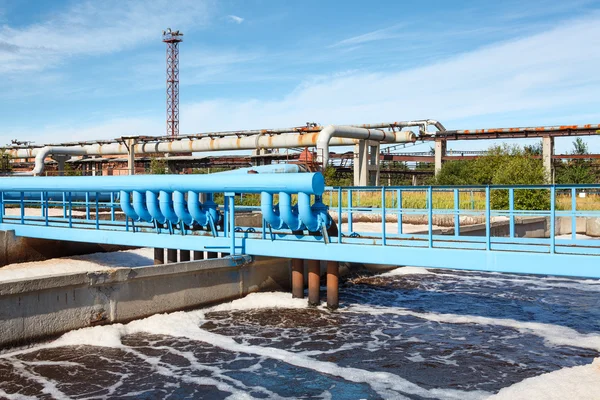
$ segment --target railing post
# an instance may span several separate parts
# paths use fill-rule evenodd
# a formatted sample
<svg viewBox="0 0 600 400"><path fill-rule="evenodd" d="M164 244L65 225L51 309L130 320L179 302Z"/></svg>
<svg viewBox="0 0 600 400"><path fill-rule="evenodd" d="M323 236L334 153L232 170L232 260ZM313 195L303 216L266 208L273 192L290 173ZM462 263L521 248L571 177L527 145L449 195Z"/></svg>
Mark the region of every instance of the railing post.
<svg viewBox="0 0 600 400"><path fill-rule="evenodd" d="M571 191L571 197L572 195L571 204L571 218L572 232L571 236L572 240L576 240L576 232L577 228L576 221L577 201L577 197L576 188L572 188Z"/></svg>
<svg viewBox="0 0 600 400"><path fill-rule="evenodd" d="M69 192L68 199L69 218L69 228L72 228L72 216L73 212L72 207L72 192Z"/></svg>
<svg viewBox="0 0 600 400"><path fill-rule="evenodd" d="M21 224L24 224L25 214L25 209L24 196L24 192L20 192L20 202L21 220Z"/></svg>
<svg viewBox="0 0 600 400"><path fill-rule="evenodd" d="M230 254L231 256L235 255L235 203L234 205L235 197L235 193L231 192L231 193L227 192L229 193L225 193L225 197L224 200L227 204L225 209L228 210L227 214L227 218L224 224L228 226L228 232L226 232L225 236L230 235Z"/></svg>
<svg viewBox="0 0 600 400"><path fill-rule="evenodd" d="M485 224L486 232L486 250L490 250L491 248L491 210L490 191L490 187L486 186L485 192L486 196L486 211L485 209L486 217L486 226Z"/></svg>
<svg viewBox="0 0 600 400"><path fill-rule="evenodd" d="M342 242L342 219L343 221L342 214L342 209L343 211L342 204L342 189L340 186L338 189L338 243L341 244Z"/></svg>
<svg viewBox="0 0 600 400"><path fill-rule="evenodd" d="M550 229L550 253L553 254L555 253L555 220L556 216L555 203L555 186L552 184L550 192Z"/></svg>
<svg viewBox="0 0 600 400"><path fill-rule="evenodd" d="M457 188L453 189L454 193L454 236L458 237L460 234L460 211L459 192Z"/></svg>
<svg viewBox="0 0 600 400"><path fill-rule="evenodd" d="M5 211L4 200L4 192L1 192L0 195L0 223L3 223L3 219Z"/></svg>
<svg viewBox="0 0 600 400"><path fill-rule="evenodd" d="M397 189L397 203L398 211L397 215L398 223L397 232L399 235L403 233L403 229L402 222L403 218L402 217L403 213L402 212L402 193L401 189Z"/></svg>
<svg viewBox="0 0 600 400"><path fill-rule="evenodd" d="M96 191L95 212L96 210L96 229L99 229L99 199L100 193Z"/></svg>
<svg viewBox="0 0 600 400"><path fill-rule="evenodd" d="M432 187L428 186L427 194L428 220L428 247L431 248L433 247L433 220L432 222L433 216L433 208Z"/></svg>
<svg viewBox="0 0 600 400"><path fill-rule="evenodd" d="M87 192L85 193L86 211L86 221L89 221L90 219L90 215L89 192Z"/></svg>
<svg viewBox="0 0 600 400"><path fill-rule="evenodd" d="M110 199L111 217L111 221L115 222L115 216L114 199L114 192L110 192Z"/></svg>
<svg viewBox="0 0 600 400"><path fill-rule="evenodd" d="M348 232L353 232L352 210L352 190L350 187L348 190L348 195L347 199L348 205L347 203L348 211L347 210L348 217L347 215Z"/></svg>
<svg viewBox="0 0 600 400"><path fill-rule="evenodd" d="M381 191L381 196L382 206L381 210L382 226L382 246L386 246L386 197L385 188L386 187L382 186Z"/></svg>
<svg viewBox="0 0 600 400"><path fill-rule="evenodd" d="M509 188L509 237L514 239L515 235L514 212L514 188Z"/></svg>

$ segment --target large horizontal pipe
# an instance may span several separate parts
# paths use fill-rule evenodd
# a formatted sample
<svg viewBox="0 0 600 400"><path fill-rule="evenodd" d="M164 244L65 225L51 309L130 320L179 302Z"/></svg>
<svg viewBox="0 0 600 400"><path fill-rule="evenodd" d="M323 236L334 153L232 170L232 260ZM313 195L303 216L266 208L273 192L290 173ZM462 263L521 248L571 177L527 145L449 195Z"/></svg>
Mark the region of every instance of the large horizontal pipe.
<svg viewBox="0 0 600 400"><path fill-rule="evenodd" d="M16 192L27 191L36 192L61 190L67 192L115 192L123 190L130 191L151 191L156 192L193 191L203 193L228 192L243 193L259 193L263 192L276 193L280 192L293 193L301 192L320 195L324 192L324 179L321 173L301 173L299 174L249 174L241 176L237 174L222 174L217 178L213 175L154 175L120 176L80 177L58 177L0 178L0 191Z"/></svg>
<svg viewBox="0 0 600 400"><path fill-rule="evenodd" d="M387 143L401 143L414 142L416 138L415 134L410 131L388 132L382 129L361 128L348 126L340 126L330 125L325 128L319 133L319 137L316 145L317 149L317 160L323 167L327 166L329 158L329 146L334 139L338 139L342 137L347 139L362 140L372 140Z"/></svg>

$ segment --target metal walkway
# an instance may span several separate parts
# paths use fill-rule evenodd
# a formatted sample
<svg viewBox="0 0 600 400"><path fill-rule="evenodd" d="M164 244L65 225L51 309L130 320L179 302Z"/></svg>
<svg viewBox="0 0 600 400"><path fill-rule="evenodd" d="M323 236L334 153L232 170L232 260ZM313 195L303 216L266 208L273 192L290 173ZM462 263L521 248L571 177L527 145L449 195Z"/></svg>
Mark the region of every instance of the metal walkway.
<svg viewBox="0 0 600 400"><path fill-rule="evenodd" d="M576 231L600 230L600 185L572 186L401 187L325 188L322 175L318 173L280 174L233 174L90 177L0 178L0 230L14 230L17 236L47 239L215 252L335 261L574 276L600 278L600 238L581 238ZM256 226L240 226L240 213L261 212ZM406 223L422 223L420 227Z"/></svg>

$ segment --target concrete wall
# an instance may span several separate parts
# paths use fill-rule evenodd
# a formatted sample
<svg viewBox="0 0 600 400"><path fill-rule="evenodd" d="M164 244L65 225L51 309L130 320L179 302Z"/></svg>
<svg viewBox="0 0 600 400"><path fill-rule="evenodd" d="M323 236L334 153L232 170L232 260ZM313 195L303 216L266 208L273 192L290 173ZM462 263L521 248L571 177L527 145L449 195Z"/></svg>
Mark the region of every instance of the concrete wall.
<svg viewBox="0 0 600 400"><path fill-rule="evenodd" d="M289 260L272 258L257 258L254 262L249 255L136 268L117 268L107 271L70 274L2 282L0 284L0 347L21 344L61 334L70 330L97 325L124 322L160 313L189 309L241 297L251 292L274 289L288 289L290 280Z"/></svg>
<svg viewBox="0 0 600 400"><path fill-rule="evenodd" d="M15 236L14 231L0 231L0 267L10 264L34 261L40 261L53 258L94 253L99 252L124 250L132 247L126 246L102 245L97 244L61 241L29 238Z"/></svg>

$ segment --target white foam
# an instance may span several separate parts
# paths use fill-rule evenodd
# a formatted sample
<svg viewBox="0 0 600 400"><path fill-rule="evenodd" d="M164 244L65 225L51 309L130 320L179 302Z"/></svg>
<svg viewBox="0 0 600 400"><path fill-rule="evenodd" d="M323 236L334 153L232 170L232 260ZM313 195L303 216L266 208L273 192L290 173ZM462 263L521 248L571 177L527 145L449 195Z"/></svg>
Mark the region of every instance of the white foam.
<svg viewBox="0 0 600 400"><path fill-rule="evenodd" d="M0 268L0 281L7 281L32 278L62 274L88 272L103 271L118 267L133 267L148 266L153 264L153 249L144 248L138 249L114 252L102 253L96 253L85 255L51 259L43 261L12 264Z"/></svg>
<svg viewBox="0 0 600 400"><path fill-rule="evenodd" d="M594 362L588 365L565 368L538 376L526 379L509 387L503 389L496 395L489 397L490 400L554 400L576 399L579 400L596 400L600 399L600 359L596 358Z"/></svg>
<svg viewBox="0 0 600 400"><path fill-rule="evenodd" d="M300 309L307 308L307 301L304 299L292 298L291 293L277 292L262 292L258 293L252 293L240 299L235 300L231 302L222 304L206 309L206 312L211 311L222 311L245 310L255 309L278 308Z"/></svg>
<svg viewBox="0 0 600 400"><path fill-rule="evenodd" d="M408 266L406 267L400 267L388 272L384 273L379 276L383 277L398 276L407 275L430 275L434 274L425 268L419 267L412 267Z"/></svg>
<svg viewBox="0 0 600 400"><path fill-rule="evenodd" d="M300 308L300 302L292 301L290 294L272 293L261 293L250 297L247 301L241 300L203 310L155 315L145 319L133 321L125 325L121 324L85 328L67 333L57 340L41 347L54 347L80 344L125 348L119 339L125 335L143 333L182 337L207 343L232 352L251 354L276 360L299 367L334 376L353 382L369 384L382 398L399 399L403 398L400 393L411 394L424 397L433 397L443 399L480 399L490 394L483 391L473 391L469 392L452 389L426 389L396 375L386 372L376 372L348 367L342 367L332 362L320 361L306 355L271 347L265 347L236 342L234 338L213 333L200 328L204 321L204 312L231 309L270 308L274 306L284 307L284 304L291 304L296 308ZM301 307L306 307L306 303L303 299Z"/></svg>
<svg viewBox="0 0 600 400"><path fill-rule="evenodd" d="M533 322L520 321L511 319L495 318L469 315L449 314L434 313L430 312L422 313L403 308L395 307L379 307L369 306L353 305L343 310L346 312L355 312L373 314L391 314L411 316L435 322L455 324L472 324L501 326L515 329L522 333L535 335L543 338L547 344L562 346L570 346L595 350L600 352L600 335L596 334L586 334L580 333L573 329L558 325Z"/></svg>

